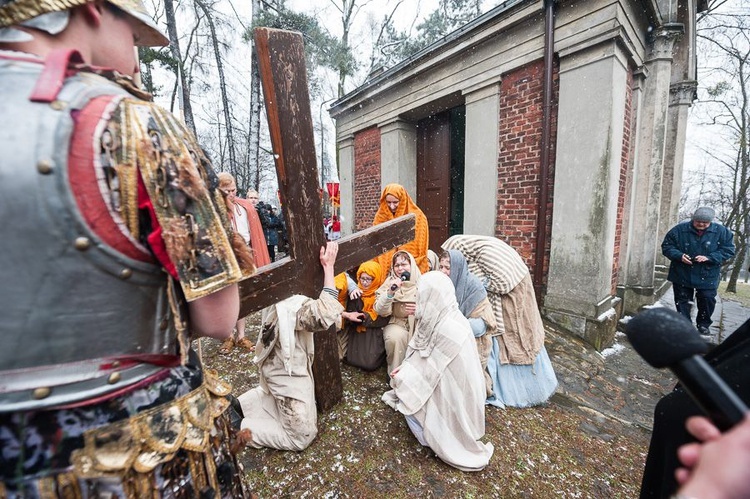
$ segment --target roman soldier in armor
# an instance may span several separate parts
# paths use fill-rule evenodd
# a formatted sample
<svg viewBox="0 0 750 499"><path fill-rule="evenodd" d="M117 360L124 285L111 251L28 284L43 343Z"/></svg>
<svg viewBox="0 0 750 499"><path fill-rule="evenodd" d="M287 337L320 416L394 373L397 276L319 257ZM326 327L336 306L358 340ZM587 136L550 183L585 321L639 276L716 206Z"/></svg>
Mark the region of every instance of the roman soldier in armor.
<svg viewBox="0 0 750 499"><path fill-rule="evenodd" d="M244 497L237 461L230 448L228 386L203 369L190 347L190 339L201 335L223 339L229 336L240 312L237 282L253 271L252 254L235 243L215 173L195 139L175 117L155 105L130 81L137 67L133 45L166 45L168 41L147 14L141 0L0 0L0 141L3 158L0 162L0 283L0 338L0 497Z"/></svg>

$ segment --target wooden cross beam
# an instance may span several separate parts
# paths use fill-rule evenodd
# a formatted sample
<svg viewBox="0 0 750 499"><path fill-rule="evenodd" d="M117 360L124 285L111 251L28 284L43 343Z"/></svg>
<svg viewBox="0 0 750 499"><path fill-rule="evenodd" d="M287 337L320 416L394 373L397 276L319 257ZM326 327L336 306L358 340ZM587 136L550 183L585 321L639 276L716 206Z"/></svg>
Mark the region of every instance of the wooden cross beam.
<svg viewBox="0 0 750 499"><path fill-rule="evenodd" d="M322 289L323 273L319 260L319 248L326 243L322 228L322 212L317 180L316 155L306 73L306 64L302 37L300 33L266 28L256 28L255 41L281 197L290 246L288 257L259 269L256 274L240 283L241 305L241 318L295 294L317 297ZM415 229L415 215L408 215L340 239L336 270L339 273L414 239ZM313 366L318 407L323 411L330 409L342 396L341 376L335 334L320 334L315 337L315 361Z"/></svg>

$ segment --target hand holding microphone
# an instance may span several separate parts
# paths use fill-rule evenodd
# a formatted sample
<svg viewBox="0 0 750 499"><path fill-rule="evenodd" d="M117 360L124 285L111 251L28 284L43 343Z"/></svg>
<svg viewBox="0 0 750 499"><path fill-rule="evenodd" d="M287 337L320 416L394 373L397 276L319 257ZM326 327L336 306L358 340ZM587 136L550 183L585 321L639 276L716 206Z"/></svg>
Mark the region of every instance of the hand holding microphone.
<svg viewBox="0 0 750 499"><path fill-rule="evenodd" d="M401 282L408 281L410 278L410 272L406 271L405 271L401 274L400 278ZM390 288L390 292L392 293L396 291L396 289L400 287L399 283L394 283Z"/></svg>
<svg viewBox="0 0 750 499"><path fill-rule="evenodd" d="M644 311L633 318L627 325L626 333L634 349L652 366L656 368L668 367L677 377L685 390L720 430L725 431L743 420L748 412L748 407L700 355L707 351L708 346L688 319L677 312L663 308L656 308Z"/></svg>

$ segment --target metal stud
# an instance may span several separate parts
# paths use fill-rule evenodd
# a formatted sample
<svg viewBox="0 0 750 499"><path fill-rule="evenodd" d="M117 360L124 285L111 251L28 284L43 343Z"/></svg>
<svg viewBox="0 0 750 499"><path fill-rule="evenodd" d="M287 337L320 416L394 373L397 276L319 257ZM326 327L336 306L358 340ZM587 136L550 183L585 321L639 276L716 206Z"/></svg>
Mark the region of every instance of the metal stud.
<svg viewBox="0 0 750 499"><path fill-rule="evenodd" d="M55 110L62 110L66 108L67 107L67 103L65 101L55 100L50 103L50 107L51 107Z"/></svg>
<svg viewBox="0 0 750 499"><path fill-rule="evenodd" d="M120 271L119 277L124 280L125 280L129 279L132 275L132 269L126 268L125 268Z"/></svg>
<svg viewBox="0 0 750 499"><path fill-rule="evenodd" d="M36 400L40 400L45 398L49 396L52 390L48 387L41 387L33 390L32 395L32 397Z"/></svg>
<svg viewBox="0 0 750 499"><path fill-rule="evenodd" d="M77 237L74 242L74 246L77 250L81 251L85 251L89 249L91 245L91 241L86 237L80 236L82 237Z"/></svg>
<svg viewBox="0 0 750 499"><path fill-rule="evenodd" d="M40 160L37 164L37 169L40 174L46 175L52 173L53 169L52 161L44 159L46 160Z"/></svg>
<svg viewBox="0 0 750 499"><path fill-rule="evenodd" d="M110 384L114 384L120 381L121 379L121 374L118 372L115 372L111 373L108 379L108 383Z"/></svg>

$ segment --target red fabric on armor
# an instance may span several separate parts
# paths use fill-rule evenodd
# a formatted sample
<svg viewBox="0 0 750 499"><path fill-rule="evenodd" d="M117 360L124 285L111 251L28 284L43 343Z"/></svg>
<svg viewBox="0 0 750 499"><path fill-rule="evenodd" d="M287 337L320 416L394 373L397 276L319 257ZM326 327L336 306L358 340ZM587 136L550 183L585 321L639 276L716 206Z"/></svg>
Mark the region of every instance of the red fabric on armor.
<svg viewBox="0 0 750 499"><path fill-rule="evenodd" d="M154 256L162 265L167 272L177 281L179 281L178 271L169 256L162 235L162 228L158 221L156 214L141 175L138 175L138 206L139 210L147 210L151 221L152 231L146 236Z"/></svg>
<svg viewBox="0 0 750 499"><path fill-rule="evenodd" d="M30 97L31 102L53 102L57 97L63 85L64 80L67 75L70 63L84 63L81 55L76 49L59 49L51 51L44 61L44 68L38 79Z"/></svg>
<svg viewBox="0 0 750 499"><path fill-rule="evenodd" d="M101 96L91 100L81 111L71 113L75 124L68 156L68 167L70 187L79 209L89 228L106 244L132 259L145 262L154 262L153 257L147 252L133 243L123 232L110 214L110 209L101 192L95 169L95 143L100 136L95 132L103 119L109 119L107 109L116 96Z"/></svg>

